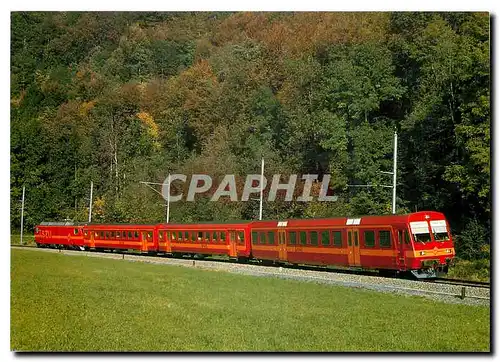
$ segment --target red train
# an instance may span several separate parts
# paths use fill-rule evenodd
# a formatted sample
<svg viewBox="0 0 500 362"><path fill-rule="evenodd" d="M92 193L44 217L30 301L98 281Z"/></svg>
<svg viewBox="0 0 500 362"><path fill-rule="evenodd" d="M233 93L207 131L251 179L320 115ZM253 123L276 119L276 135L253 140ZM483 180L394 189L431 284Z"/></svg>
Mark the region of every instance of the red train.
<svg viewBox="0 0 500 362"><path fill-rule="evenodd" d="M111 225L93 224L43 223L35 228L35 240L38 247L55 247L85 250L125 250L130 249L152 254L160 254L177 257L197 254L201 256L225 255L232 259L241 261L251 259L279 263L338 266L396 272L412 272L417 278L433 277L446 272L455 255L454 245L447 220L441 212L423 211L404 215L370 216L351 218L339 218L267 221L250 221L233 223L165 224L152 225L120 224Z"/></svg>

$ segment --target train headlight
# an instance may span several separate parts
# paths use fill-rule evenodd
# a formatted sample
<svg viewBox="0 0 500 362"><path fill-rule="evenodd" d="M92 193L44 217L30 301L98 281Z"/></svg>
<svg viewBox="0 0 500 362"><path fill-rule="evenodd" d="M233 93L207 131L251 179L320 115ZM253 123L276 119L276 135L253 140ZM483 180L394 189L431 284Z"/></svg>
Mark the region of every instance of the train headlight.
<svg viewBox="0 0 500 362"><path fill-rule="evenodd" d="M422 251L420 253L421 256L425 255L425 253L426 252Z"/></svg>
<svg viewBox="0 0 500 362"><path fill-rule="evenodd" d="M446 249L446 253L451 253L451 250L450 249Z"/></svg>

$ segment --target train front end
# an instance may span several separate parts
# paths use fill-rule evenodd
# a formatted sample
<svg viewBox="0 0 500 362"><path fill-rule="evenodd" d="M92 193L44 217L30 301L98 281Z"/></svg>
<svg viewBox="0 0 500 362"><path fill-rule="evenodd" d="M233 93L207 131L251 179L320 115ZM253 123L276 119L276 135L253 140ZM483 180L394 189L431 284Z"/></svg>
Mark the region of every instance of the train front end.
<svg viewBox="0 0 500 362"><path fill-rule="evenodd" d="M448 268L455 256L455 252L454 245L449 226L444 214L432 211L425 211L411 214L408 225L412 240L413 250L407 252L406 259L410 270L413 275L418 278L431 278L444 275L448 272Z"/></svg>

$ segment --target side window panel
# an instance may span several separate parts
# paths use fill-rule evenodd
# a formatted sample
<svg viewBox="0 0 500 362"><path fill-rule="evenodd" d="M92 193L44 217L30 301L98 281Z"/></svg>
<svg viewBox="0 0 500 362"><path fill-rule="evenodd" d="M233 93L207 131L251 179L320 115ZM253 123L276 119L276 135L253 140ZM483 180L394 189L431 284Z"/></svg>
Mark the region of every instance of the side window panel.
<svg viewBox="0 0 500 362"><path fill-rule="evenodd" d="M404 240L405 244L409 245L410 243L410 238L409 233L407 229L405 229L404 234Z"/></svg>
<svg viewBox="0 0 500 362"><path fill-rule="evenodd" d="M274 231L270 231L268 234L268 242L270 245L274 245L275 243L275 233Z"/></svg>
<svg viewBox="0 0 500 362"><path fill-rule="evenodd" d="M253 231L251 235L253 236L251 236L252 242L252 244L257 244L258 242L258 232L254 231Z"/></svg>
<svg viewBox="0 0 500 362"><path fill-rule="evenodd" d="M391 246L391 236L390 231L383 230L378 232L379 234L379 243L380 247L386 248L390 248Z"/></svg>
<svg viewBox="0 0 500 362"><path fill-rule="evenodd" d="M316 231L311 231L310 234L310 241L311 245L317 246L318 244L318 232Z"/></svg>
<svg viewBox="0 0 500 362"><path fill-rule="evenodd" d="M332 233L334 241L334 245L337 246L341 247L342 246L342 242L341 231L332 231Z"/></svg>
<svg viewBox="0 0 500 362"><path fill-rule="evenodd" d="M330 235L328 230L323 230L321 234L321 243L323 246L327 246L330 245Z"/></svg>
<svg viewBox="0 0 500 362"><path fill-rule="evenodd" d="M301 231L300 234L300 241L301 245L306 245L307 243L307 236L305 231Z"/></svg>
<svg viewBox="0 0 500 362"><path fill-rule="evenodd" d="M290 231L289 234L289 244L291 245L295 245L296 243L296 238L297 236L295 231Z"/></svg>
<svg viewBox="0 0 500 362"><path fill-rule="evenodd" d="M260 244L265 244L266 242L266 233L264 232L260 232Z"/></svg>
<svg viewBox="0 0 500 362"><path fill-rule="evenodd" d="M365 247L374 247L375 245L375 235L374 231L364 231L364 239Z"/></svg>

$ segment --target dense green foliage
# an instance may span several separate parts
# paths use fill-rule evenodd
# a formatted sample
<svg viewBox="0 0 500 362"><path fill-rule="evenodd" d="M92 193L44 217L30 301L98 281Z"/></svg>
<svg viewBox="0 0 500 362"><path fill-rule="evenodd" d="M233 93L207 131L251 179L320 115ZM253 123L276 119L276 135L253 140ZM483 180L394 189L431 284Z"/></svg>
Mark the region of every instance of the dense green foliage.
<svg viewBox="0 0 500 362"><path fill-rule="evenodd" d="M87 220L89 184L94 181L94 221L157 222L165 219L164 199L137 181L162 182L169 173L205 173L217 178L226 173L240 175L259 173L261 155L266 158L266 174L331 174L333 192L339 196L338 202L269 202L264 205L265 218L307 217L391 213L391 192L385 188L355 188L353 184L391 184L391 178L379 171L392 171L392 133L397 129L399 136L398 212L434 210L445 212L469 259L490 244L490 70L489 15L484 13L12 13L11 25L11 226L19 228L21 187L27 185L26 229L44 220ZM172 221L251 219L258 214L258 202L210 202L198 195L196 203L180 202L172 205Z"/></svg>
<svg viewBox="0 0 500 362"><path fill-rule="evenodd" d="M192 269L181 267L57 254L40 251L12 250L11 331L11 349L19 351L312 351L490 351L490 313L488 307L440 303L419 297L395 295L344 287ZM437 331L430 336L426 331Z"/></svg>

